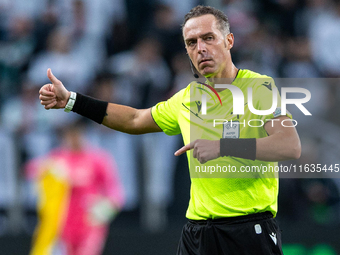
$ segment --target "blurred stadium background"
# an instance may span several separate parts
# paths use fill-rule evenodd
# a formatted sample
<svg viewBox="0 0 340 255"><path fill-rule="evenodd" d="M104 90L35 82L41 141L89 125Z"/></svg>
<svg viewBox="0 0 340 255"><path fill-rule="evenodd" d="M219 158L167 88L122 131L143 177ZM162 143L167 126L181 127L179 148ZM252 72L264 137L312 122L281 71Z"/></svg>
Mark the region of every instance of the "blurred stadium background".
<svg viewBox="0 0 340 255"><path fill-rule="evenodd" d="M26 180L23 166L28 160L45 154L58 144L57 133L59 128L80 118L74 113L67 114L62 111L45 111L38 100L38 89L47 82L46 71L49 66L68 89L87 94L109 101L121 103L140 108L151 107L158 101L166 99L191 81L192 76L182 40L180 26L183 16L196 4L206 4L221 8L229 17L232 31L235 36L235 46L232 50L233 59L237 67L250 69L277 78L306 78L315 102L312 106L313 121L301 121L297 128L302 140L303 155L297 164L308 163L339 164L340 146L340 108L336 104L340 97L340 88L336 78L340 78L340 0L96 0L0 0L0 224L0 254L11 255L28 254L32 235L37 221L35 185ZM163 134L151 134L140 136L130 136L87 122L87 138L92 144L108 150L116 159L126 196L126 203L123 211L111 225L109 237L106 244L104 254L174 254L182 226L186 222L185 213L189 197L190 181L185 157L174 158L173 152L183 144L180 137L168 137ZM285 254L292 255L340 254L340 183L339 179L282 179L280 185L279 210L278 219L281 224Z"/></svg>

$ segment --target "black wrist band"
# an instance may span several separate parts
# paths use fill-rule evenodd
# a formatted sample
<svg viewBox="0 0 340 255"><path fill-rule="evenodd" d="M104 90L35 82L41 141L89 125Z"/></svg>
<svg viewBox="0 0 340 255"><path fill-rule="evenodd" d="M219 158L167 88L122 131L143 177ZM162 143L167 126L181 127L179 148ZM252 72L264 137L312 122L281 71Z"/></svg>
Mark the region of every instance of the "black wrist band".
<svg viewBox="0 0 340 255"><path fill-rule="evenodd" d="M77 93L76 100L72 109L72 111L77 113L94 121L100 124L101 124L106 114L107 106L108 106L108 102L103 101L95 99L91 97L87 96Z"/></svg>
<svg viewBox="0 0 340 255"><path fill-rule="evenodd" d="M242 158L246 159L255 160L256 158L256 138L235 139L229 138L223 138L221 139L220 140L220 155L221 157L226 156L230 156Z"/></svg>

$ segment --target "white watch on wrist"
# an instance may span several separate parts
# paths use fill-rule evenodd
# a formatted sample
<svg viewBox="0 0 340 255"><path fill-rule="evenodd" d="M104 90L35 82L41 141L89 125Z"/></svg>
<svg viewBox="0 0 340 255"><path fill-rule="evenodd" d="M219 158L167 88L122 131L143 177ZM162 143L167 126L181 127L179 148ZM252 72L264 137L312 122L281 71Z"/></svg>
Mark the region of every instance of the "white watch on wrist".
<svg viewBox="0 0 340 255"><path fill-rule="evenodd" d="M71 93L68 101L65 107L64 111L66 112L70 112L72 110L76 100L76 95L78 95L74 92L69 92Z"/></svg>

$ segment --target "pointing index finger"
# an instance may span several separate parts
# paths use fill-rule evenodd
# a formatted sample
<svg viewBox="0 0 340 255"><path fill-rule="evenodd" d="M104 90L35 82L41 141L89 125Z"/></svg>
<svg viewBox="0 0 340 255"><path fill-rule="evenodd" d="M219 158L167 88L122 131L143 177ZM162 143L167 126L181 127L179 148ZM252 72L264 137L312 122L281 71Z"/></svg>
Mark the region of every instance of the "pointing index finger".
<svg viewBox="0 0 340 255"><path fill-rule="evenodd" d="M175 156L179 156L186 152L187 151L194 148L194 142L192 142L190 143L186 145L185 145L174 153Z"/></svg>

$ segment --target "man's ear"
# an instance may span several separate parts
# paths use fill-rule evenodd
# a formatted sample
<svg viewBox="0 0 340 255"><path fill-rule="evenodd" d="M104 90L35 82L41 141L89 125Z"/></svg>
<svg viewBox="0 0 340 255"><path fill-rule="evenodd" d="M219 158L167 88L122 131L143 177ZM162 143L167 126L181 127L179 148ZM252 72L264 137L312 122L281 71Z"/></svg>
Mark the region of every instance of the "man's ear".
<svg viewBox="0 0 340 255"><path fill-rule="evenodd" d="M233 33L230 33L226 35L225 46L226 47L228 48L229 51L233 46L234 44L234 37Z"/></svg>

